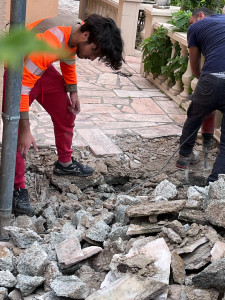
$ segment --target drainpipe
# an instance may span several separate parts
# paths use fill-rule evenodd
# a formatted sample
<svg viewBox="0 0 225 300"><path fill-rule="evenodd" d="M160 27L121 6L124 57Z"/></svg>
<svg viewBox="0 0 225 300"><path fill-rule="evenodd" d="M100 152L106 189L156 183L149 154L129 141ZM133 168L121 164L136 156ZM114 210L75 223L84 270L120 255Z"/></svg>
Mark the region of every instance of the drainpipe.
<svg viewBox="0 0 225 300"><path fill-rule="evenodd" d="M4 227L10 225L11 217L12 203L14 183L16 155L18 132L18 128L20 116L19 112L20 104L23 62L23 56L21 56L18 69L14 70L8 67L7 71L6 94L4 113L2 113L3 125L3 133L2 144L1 161L0 184L0 240L8 240L8 234L5 232ZM10 19L10 30L19 26L24 26L26 13L26 0L11 0Z"/></svg>

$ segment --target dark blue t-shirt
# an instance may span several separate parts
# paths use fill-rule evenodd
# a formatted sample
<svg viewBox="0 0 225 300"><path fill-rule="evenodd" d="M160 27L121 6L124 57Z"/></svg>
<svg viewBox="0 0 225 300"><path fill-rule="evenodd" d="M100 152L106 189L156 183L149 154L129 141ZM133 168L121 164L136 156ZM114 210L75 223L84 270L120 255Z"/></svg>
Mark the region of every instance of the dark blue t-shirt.
<svg viewBox="0 0 225 300"><path fill-rule="evenodd" d="M188 45L189 48L193 46L198 47L201 52L205 58L205 62L201 71L201 74L220 72L225 71L225 15L219 14L215 14L211 16L198 21L190 26L187 33Z"/></svg>

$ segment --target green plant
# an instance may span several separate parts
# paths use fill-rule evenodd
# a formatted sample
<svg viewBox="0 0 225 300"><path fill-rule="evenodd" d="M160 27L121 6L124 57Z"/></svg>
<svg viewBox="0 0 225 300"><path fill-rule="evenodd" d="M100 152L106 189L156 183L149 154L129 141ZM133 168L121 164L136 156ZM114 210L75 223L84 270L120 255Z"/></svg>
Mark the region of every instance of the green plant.
<svg viewBox="0 0 225 300"><path fill-rule="evenodd" d="M176 27L172 30L175 31L183 32L187 31L187 29L189 25L189 20L192 14L192 12L188 10L189 11L185 11L181 10L180 11L172 13L172 19L169 21L167 22L175 26Z"/></svg>
<svg viewBox="0 0 225 300"><path fill-rule="evenodd" d="M172 44L169 37L167 36L168 30L160 26L149 38L145 39L141 45L143 54L144 71L146 72L150 72L157 75L161 74L161 67L166 65L168 61L171 56L172 46Z"/></svg>
<svg viewBox="0 0 225 300"><path fill-rule="evenodd" d="M181 10L189 10L193 11L198 8L201 7L206 7L211 10L215 13L221 13L222 9L225 5L225 0L179 0L172 0L171 2L171 6L180 6L181 8Z"/></svg>

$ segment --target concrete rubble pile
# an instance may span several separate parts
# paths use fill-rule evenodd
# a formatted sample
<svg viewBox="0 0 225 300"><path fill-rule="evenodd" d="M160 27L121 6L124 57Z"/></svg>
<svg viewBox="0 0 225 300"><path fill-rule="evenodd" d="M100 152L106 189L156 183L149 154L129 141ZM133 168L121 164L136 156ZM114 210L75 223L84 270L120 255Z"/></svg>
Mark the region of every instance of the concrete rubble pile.
<svg viewBox="0 0 225 300"><path fill-rule="evenodd" d="M21 299L28 300L34 299L39 300L77 299L96 300L110 299L135 300L146 300L150 299L159 300L194 300L200 299L215 300L224 299L225 283L225 240L223 236L225 224L225 176L221 174L219 180L207 187L189 186L186 197L181 199L175 185L166 179L160 182L149 196L132 196L120 193L116 194L109 185L105 183L99 184L98 190L103 194L109 194L103 201L98 200L98 204L94 210L88 209L82 205L81 197L82 193L78 186L70 185L70 192L66 196L72 199L69 203L65 198L60 207L55 196L49 199L45 196L43 190L42 201L35 206L35 217L21 216L14 219L11 226L5 227L11 239L9 242L0 242L0 300L17 300Z"/></svg>

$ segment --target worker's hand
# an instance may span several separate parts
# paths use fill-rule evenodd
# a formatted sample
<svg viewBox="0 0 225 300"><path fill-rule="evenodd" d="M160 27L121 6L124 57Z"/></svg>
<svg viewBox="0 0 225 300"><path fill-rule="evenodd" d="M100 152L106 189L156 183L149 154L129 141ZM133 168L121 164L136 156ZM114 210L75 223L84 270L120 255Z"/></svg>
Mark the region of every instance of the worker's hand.
<svg viewBox="0 0 225 300"><path fill-rule="evenodd" d="M22 119L24 120L20 120L19 125L18 145L18 150L24 159L26 159L28 151L32 144L36 152L38 149L35 140L30 131L29 119Z"/></svg>
<svg viewBox="0 0 225 300"><path fill-rule="evenodd" d="M69 104L71 104L68 108L68 109L72 114L77 115L80 111L80 103L77 92L70 92L70 99L71 103Z"/></svg>

